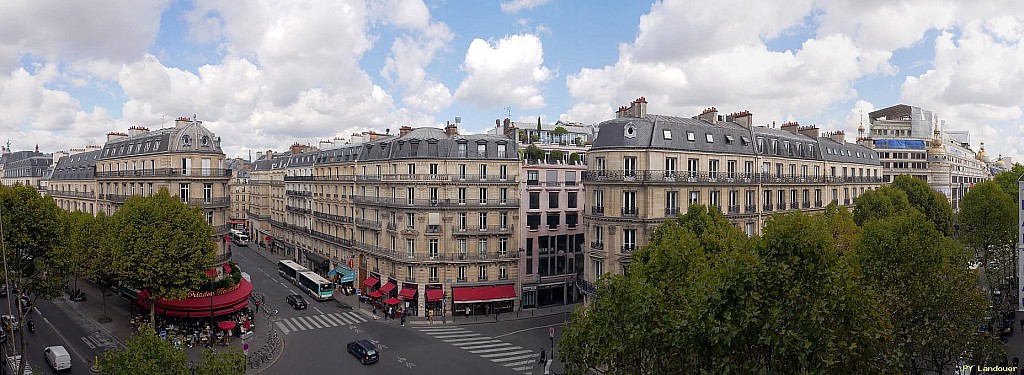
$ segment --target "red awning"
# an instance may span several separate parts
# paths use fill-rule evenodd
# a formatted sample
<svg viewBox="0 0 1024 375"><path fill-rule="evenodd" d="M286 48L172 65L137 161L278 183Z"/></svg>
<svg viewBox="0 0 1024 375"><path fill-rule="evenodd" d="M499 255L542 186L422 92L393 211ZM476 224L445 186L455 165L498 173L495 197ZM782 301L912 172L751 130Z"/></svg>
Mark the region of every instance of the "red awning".
<svg viewBox="0 0 1024 375"><path fill-rule="evenodd" d="M486 286L462 287L455 287L452 292L454 302L459 303L466 303L485 302L507 300L512 300L516 298L515 286L512 284L506 284L506 285Z"/></svg>
<svg viewBox="0 0 1024 375"><path fill-rule="evenodd" d="M372 277L367 277L364 281L363 285L367 287L371 287L377 284L380 281L376 278Z"/></svg>
<svg viewBox="0 0 1024 375"><path fill-rule="evenodd" d="M164 315L179 316L210 316L210 310L214 310L214 315L221 315L237 311L248 305L248 300L253 288L252 284L243 277L236 288L226 293L211 297L209 296L193 297L182 300L167 300L161 299L156 302L157 313L163 311ZM141 291L138 295L138 304L149 309L148 299L149 291Z"/></svg>
<svg viewBox="0 0 1024 375"><path fill-rule="evenodd" d="M381 293L386 294L388 294L396 288L396 285L393 283L388 283L386 284L380 288Z"/></svg>
<svg viewBox="0 0 1024 375"><path fill-rule="evenodd" d="M402 301L396 298L389 298L383 301L387 304L390 305L395 305L400 303Z"/></svg>
<svg viewBox="0 0 1024 375"><path fill-rule="evenodd" d="M426 289L425 293L427 302L434 302L441 301L444 297L444 293L443 289Z"/></svg>
<svg viewBox="0 0 1024 375"><path fill-rule="evenodd" d="M379 291L374 291L367 294L371 297L376 298L380 298L383 294Z"/></svg>
<svg viewBox="0 0 1024 375"><path fill-rule="evenodd" d="M221 330L231 330L235 328L236 326L236 322L234 321L229 320L225 321L222 321L218 322L218 328Z"/></svg>
<svg viewBox="0 0 1024 375"><path fill-rule="evenodd" d="M413 287L403 287L398 294L400 298L408 300L410 299L414 299L417 293L417 288Z"/></svg>
<svg viewBox="0 0 1024 375"><path fill-rule="evenodd" d="M230 274L232 271L232 269L230 265L228 264L224 264L223 266L224 272Z"/></svg>
<svg viewBox="0 0 1024 375"><path fill-rule="evenodd" d="M217 272L216 269L207 269L205 272L207 276L213 278L217 276Z"/></svg>

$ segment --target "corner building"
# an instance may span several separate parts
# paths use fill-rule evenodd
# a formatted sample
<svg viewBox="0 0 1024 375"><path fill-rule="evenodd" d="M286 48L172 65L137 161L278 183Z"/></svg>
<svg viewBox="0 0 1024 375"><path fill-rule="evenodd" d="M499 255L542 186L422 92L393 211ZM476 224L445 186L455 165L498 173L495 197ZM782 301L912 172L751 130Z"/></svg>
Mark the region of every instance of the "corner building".
<svg viewBox="0 0 1024 375"><path fill-rule="evenodd" d="M745 111L722 116L713 107L692 118L647 114L647 100L640 98L616 111L616 118L601 122L598 136L587 156L587 171L583 177L588 208L583 214L589 242L585 247L586 261L577 286L589 296L595 292L593 283L603 274L623 274L628 272L633 252L646 244L659 224L685 213L691 204L703 204L718 210L731 222L751 236L757 234L772 213L794 211L819 211L832 202L852 208L858 196L882 185L878 155L867 147L846 142L842 131L819 136L817 127L786 123L778 129L753 125L751 113Z"/></svg>
<svg viewBox="0 0 1024 375"><path fill-rule="evenodd" d="M519 221L519 161L515 139L505 135L460 135L453 123L444 129L402 127L398 136L372 133L355 138L348 144L320 147L328 149L287 156L288 163L270 162L270 168L284 168L283 214L271 213L271 235L274 245L286 251L293 248L296 259L320 272L340 266L355 268L357 276L352 285L373 296L395 304L418 316L465 314L467 307L472 314L515 310L520 291L517 271L520 249L516 225Z"/></svg>

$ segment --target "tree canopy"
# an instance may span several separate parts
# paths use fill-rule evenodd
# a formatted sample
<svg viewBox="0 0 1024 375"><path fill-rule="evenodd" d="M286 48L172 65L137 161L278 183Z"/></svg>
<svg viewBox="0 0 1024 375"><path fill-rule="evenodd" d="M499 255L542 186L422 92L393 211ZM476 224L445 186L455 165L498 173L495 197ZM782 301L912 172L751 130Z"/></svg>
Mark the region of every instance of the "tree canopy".
<svg viewBox="0 0 1024 375"><path fill-rule="evenodd" d="M885 368L877 359L888 341L888 325L872 294L860 284L856 268L840 255L838 244L857 236L851 218L835 210L824 220L800 214L775 215L766 225L764 238L749 239L716 211L702 206L691 206L687 214L658 226L649 245L634 253L633 264L627 276L603 276L598 283L598 295L590 305L578 309L562 340L561 358L571 373L582 373L591 368L600 368L612 374L737 373L846 373Z"/></svg>
<svg viewBox="0 0 1024 375"><path fill-rule="evenodd" d="M947 197L942 193L934 190L923 180L906 175L899 175L893 181L891 186L906 193L910 205L924 214L936 227L941 232L947 236L953 236L953 217L952 208Z"/></svg>
<svg viewBox="0 0 1024 375"><path fill-rule="evenodd" d="M1015 200L1019 200L1019 194L1018 179L1024 176L1024 165L1017 163L1011 169L998 173L993 179L1005 192Z"/></svg>
<svg viewBox="0 0 1024 375"><path fill-rule="evenodd" d="M994 337L987 335L977 335L974 330L983 317L987 305L985 296L977 284L977 274L966 269L970 256L956 241L944 236L917 210L904 210L895 214L868 222L857 248L857 255L865 280L878 295L893 326L893 339L889 344L885 355L901 368L895 372L912 374L931 373L947 373L962 361L964 354L986 356L996 354L990 348L997 343Z"/></svg>
<svg viewBox="0 0 1024 375"><path fill-rule="evenodd" d="M155 314L153 301L159 298L184 299L188 290L195 289L208 279L203 270L211 265L216 251L216 244L211 240L212 228L204 219L199 208L189 206L169 194L165 188L151 197L132 196L109 220L110 227L118 229L110 231L104 244L106 253L111 254L110 268L119 280L133 287L150 291L150 314L152 323Z"/></svg>
<svg viewBox="0 0 1024 375"><path fill-rule="evenodd" d="M862 226L867 222L874 219L884 218L906 210L911 207L906 193L902 190L886 186L876 189L870 190L858 197L853 214L854 221L858 226Z"/></svg>
<svg viewBox="0 0 1024 375"><path fill-rule="evenodd" d="M983 263L987 263L989 250L1012 248L1016 242L1017 232L1017 217L1016 205L1013 199L994 181L985 181L976 184L962 199L959 217L960 231L960 239L967 246L975 249Z"/></svg>

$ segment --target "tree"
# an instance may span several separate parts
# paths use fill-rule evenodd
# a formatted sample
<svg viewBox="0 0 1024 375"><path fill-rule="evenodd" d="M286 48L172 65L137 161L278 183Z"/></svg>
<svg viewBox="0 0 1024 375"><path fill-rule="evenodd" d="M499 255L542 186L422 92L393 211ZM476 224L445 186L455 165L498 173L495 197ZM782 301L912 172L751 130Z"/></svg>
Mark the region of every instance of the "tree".
<svg viewBox="0 0 1024 375"><path fill-rule="evenodd" d="M220 375L245 374L246 358L240 349L236 347L231 348L227 348L222 352L212 349L204 349L201 355L201 362L196 371L197 375Z"/></svg>
<svg viewBox="0 0 1024 375"><path fill-rule="evenodd" d="M199 208L189 206L169 194L167 189L161 189L158 194L149 197L133 196L110 219L109 227L113 228L104 244L107 253L111 255L110 269L120 281L135 288L149 291L150 322L155 324L155 302L159 299L185 299L187 291L197 288L208 280L203 270L212 264L217 245L211 239L212 229L203 217Z"/></svg>
<svg viewBox="0 0 1024 375"><path fill-rule="evenodd" d="M930 373L946 373L960 363L969 362L979 355L986 357L993 354L990 348L999 344L991 335L975 335L975 329L985 311L986 299L977 284L977 276L967 269L969 255L956 241L944 236L918 210L905 210L895 214L867 222L856 252L866 282L876 291L893 327L893 340L889 342L886 356L900 367L892 372L913 374Z"/></svg>
<svg viewBox="0 0 1024 375"><path fill-rule="evenodd" d="M126 342L124 348L105 352L99 362L100 373L105 375L150 374L185 375L190 373L187 363L188 359L184 352L176 348L169 341L159 338L150 327L144 327L141 331Z"/></svg>
<svg viewBox="0 0 1024 375"><path fill-rule="evenodd" d="M945 236L953 236L953 219L952 208L947 197L943 194L930 188L925 181L906 175L899 175L892 182L892 187L903 191L907 195L910 205L923 213Z"/></svg>
<svg viewBox="0 0 1024 375"><path fill-rule="evenodd" d="M825 229L832 237L836 242L837 249L841 255L850 255L856 245L859 241L861 230L856 223L853 215L845 206L840 206L835 202L831 202L822 212L817 215L817 218Z"/></svg>
<svg viewBox="0 0 1024 375"><path fill-rule="evenodd" d="M564 156L564 152L560 150L552 150L549 156L549 160L553 162L561 162Z"/></svg>
<svg viewBox="0 0 1024 375"><path fill-rule="evenodd" d="M3 262L3 286L16 285L28 300L28 306L33 306L38 299L50 300L60 296L68 278L66 260L61 249L66 238L66 222L60 214L60 210L51 197L41 195L32 187L16 184L12 186L0 186L0 240L2 240ZM28 309L17 309L10 314L18 316L21 325L25 324ZM18 335L21 352L24 353L26 344L24 335ZM20 367L24 367L27 361L22 361ZM9 330L8 337L15 337ZM18 297L11 294L10 299ZM8 308L15 307L8 303Z"/></svg>
<svg viewBox="0 0 1024 375"><path fill-rule="evenodd" d="M565 141L564 137L569 133L567 129L561 126L557 126L551 133L559 137L559 143L561 144L565 144Z"/></svg>
<svg viewBox="0 0 1024 375"><path fill-rule="evenodd" d="M524 155L527 159L534 160L541 160L544 156L544 151L542 150L534 144L530 144L525 148Z"/></svg>
<svg viewBox="0 0 1024 375"><path fill-rule="evenodd" d="M877 189L868 191L858 197L853 214L854 222L859 226L863 226L867 222L873 219L885 218L908 209L911 207L906 193L902 190L886 186Z"/></svg>
<svg viewBox="0 0 1024 375"><path fill-rule="evenodd" d="M999 173L993 179L1004 191L1016 201L1019 200L1019 190L1018 181L1024 174L1024 165L1017 163L1010 169Z"/></svg>
<svg viewBox="0 0 1024 375"><path fill-rule="evenodd" d="M994 181L985 181L977 184L962 197L959 219L961 229L960 238L963 243L976 251L983 264L987 264L989 257L989 252L994 250L1011 248L1016 244L1017 228L1017 215L1015 201Z"/></svg>
<svg viewBox="0 0 1024 375"><path fill-rule="evenodd" d="M593 368L612 374L741 373L842 373L883 371L885 363L877 361L888 337L887 324L871 293L862 286L855 268L838 253L833 233L850 233L852 220L836 209L827 220L798 214L774 215L765 230L765 238L750 240L717 212L695 204L683 216L657 227L648 245L634 253L630 272L624 276L606 276L599 280L598 295L591 304L578 309L562 340L561 359L571 373L581 374Z"/></svg>
<svg viewBox="0 0 1024 375"><path fill-rule="evenodd" d="M575 164L579 162L581 158L580 154L575 152L574 152L569 155L569 159L572 164Z"/></svg>

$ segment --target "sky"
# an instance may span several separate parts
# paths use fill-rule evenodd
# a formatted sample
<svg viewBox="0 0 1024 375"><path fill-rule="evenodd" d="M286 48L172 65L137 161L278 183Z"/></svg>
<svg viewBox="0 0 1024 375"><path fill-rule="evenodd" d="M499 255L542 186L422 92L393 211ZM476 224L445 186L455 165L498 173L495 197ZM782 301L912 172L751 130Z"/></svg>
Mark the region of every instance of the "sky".
<svg viewBox="0 0 1024 375"><path fill-rule="evenodd" d="M462 1L450 0L211 0L207 1L153 0L114 1L8 0L0 3L0 144L10 140L13 150L39 149L45 152L103 144L107 133L138 125L155 129L173 125L173 118L194 116L222 138L222 146L229 157L247 157L269 149L282 150L294 142L306 144L367 130L396 132L401 125L442 127L460 117L461 133L485 132L499 118L550 123L560 120L595 124L614 117L614 110L643 95L648 101L648 113L689 117L712 105L725 114L749 109L756 125L795 121L827 131L844 130L849 141L869 111L903 103L933 111L945 120L946 130L969 131L975 151L983 141L988 154L1024 161L1024 13L1017 0L928 0L735 0L591 1L535 0Z"/></svg>

